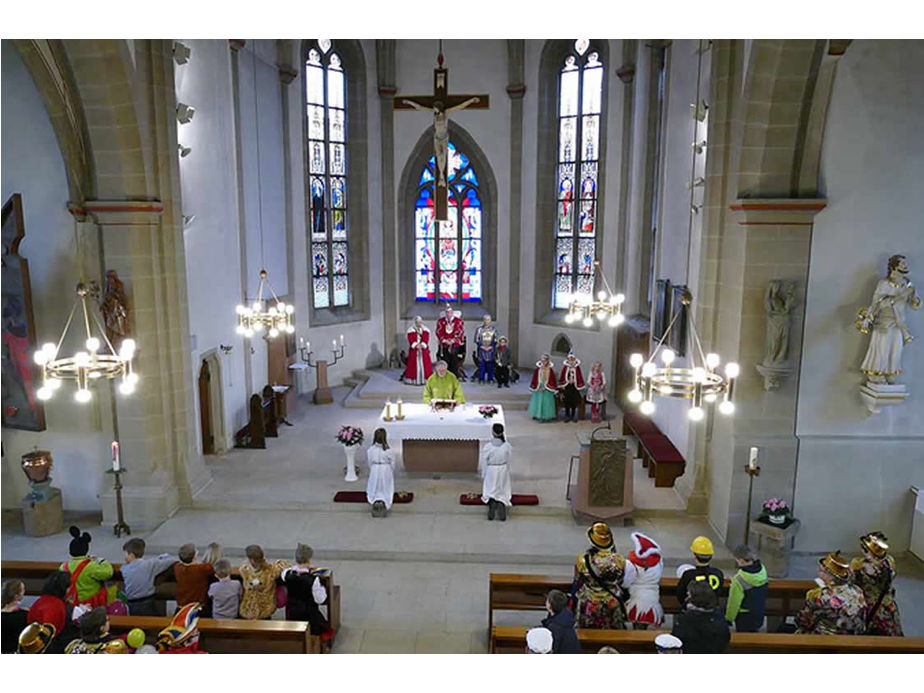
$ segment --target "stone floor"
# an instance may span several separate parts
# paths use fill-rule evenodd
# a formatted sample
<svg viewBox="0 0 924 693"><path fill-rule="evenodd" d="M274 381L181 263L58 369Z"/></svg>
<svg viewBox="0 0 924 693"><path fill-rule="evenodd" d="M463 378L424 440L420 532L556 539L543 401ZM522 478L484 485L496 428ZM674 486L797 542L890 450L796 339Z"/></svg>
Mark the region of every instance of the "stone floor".
<svg viewBox="0 0 924 693"><path fill-rule="evenodd" d="M570 455L577 452L576 432L591 430L590 422L539 424L518 409L504 410L514 454L512 481L514 492L538 494L540 506L514 508L506 523L487 522L484 509L459 505L459 494L480 489L476 476L397 473L396 489L415 492L412 504L395 505L387 520L372 519L366 504L336 504L331 501L336 490L364 490L365 477L354 483L343 482L345 459L334 437L340 424L360 425L369 439L377 424L378 410L343 408L348 388L334 388L338 404L318 407L301 401L277 439L269 439L267 450L233 450L207 460L214 479L190 508L179 511L153 531L142 533L151 552L175 552L181 543L220 541L229 557L240 559L247 544L260 543L270 557L290 558L297 541L313 545L317 563L331 567L342 590L342 626L334 651L348 653L436 652L485 653L487 646L487 585L490 572L527 572L570 575L575 555L586 546L585 524L574 521L564 495ZM644 531L661 542L669 573L689 558L689 543L698 534L710 535L716 545L718 566L731 569L730 555L703 518L687 516L674 489L656 489L636 461L635 500L638 510L629 526L613 528L618 548L628 549L632 530ZM900 560L899 599L907 634L924 635L924 566L911 556ZM14 523L3 521L2 558L58 560L65 556L69 537L63 534L36 539L24 537ZM121 540L92 518L79 518L94 536L93 553L121 561ZM792 577L814 578L816 557L795 556ZM537 613L506 613L498 623L534 623ZM487 387L480 401L490 402ZM364 468L364 454L356 456Z"/></svg>

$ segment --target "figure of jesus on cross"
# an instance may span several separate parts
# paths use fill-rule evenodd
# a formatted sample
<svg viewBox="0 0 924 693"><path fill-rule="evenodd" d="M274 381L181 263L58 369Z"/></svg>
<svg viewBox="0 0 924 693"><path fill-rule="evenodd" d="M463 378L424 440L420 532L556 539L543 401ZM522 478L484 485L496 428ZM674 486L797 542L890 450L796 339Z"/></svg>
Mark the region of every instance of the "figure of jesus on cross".
<svg viewBox="0 0 924 693"><path fill-rule="evenodd" d="M483 109L489 108L489 94L473 95L449 95L448 90L448 70L443 67L443 56L441 52L438 56L438 67L434 69L434 92L432 96L394 97L394 110L414 109L424 111L432 111L434 115L434 140L435 176L434 184L435 218L439 221L448 221L448 147L449 139L448 114L468 108Z"/></svg>

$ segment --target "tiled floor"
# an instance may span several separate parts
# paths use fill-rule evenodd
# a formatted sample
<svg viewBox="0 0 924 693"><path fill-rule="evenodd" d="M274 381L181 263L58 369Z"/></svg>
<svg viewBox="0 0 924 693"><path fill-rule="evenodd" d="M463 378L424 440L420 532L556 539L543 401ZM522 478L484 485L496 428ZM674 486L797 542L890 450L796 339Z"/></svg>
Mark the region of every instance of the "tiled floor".
<svg viewBox="0 0 924 693"><path fill-rule="evenodd" d="M539 494L540 506L514 508L507 523L488 522L483 508L460 506L459 494L481 488L475 475L410 475L399 469L395 487L416 493L413 504L395 505L387 520L372 519L366 504L336 504L331 501L336 490L364 489L365 477L351 484L343 481L344 456L333 436L341 423L360 425L369 437L377 424L378 411L300 404L289 426L262 451L236 450L208 460L214 480L190 509L183 509L152 532L143 533L150 552L173 551L189 540L201 546L217 539L230 557L240 558L246 545L259 542L271 557L290 557L298 541L314 546L316 562L331 567L342 590L342 628L336 641L335 652L485 652L487 648L487 585L490 572L527 572L570 575L575 555L586 546L586 527L572 518L564 490L569 456L577 451L576 431L590 431L590 422L539 424L517 409L506 412L509 438L514 448L512 479L514 492ZM632 530L645 531L661 543L670 573L688 558L690 543L696 534L708 534L717 545L719 567L731 568L730 555L702 518L686 516L674 489L656 489L636 461L635 480L637 513L631 526L613 528L618 548L628 549ZM899 600L907 634L924 635L924 565L912 558L900 560ZM69 539L65 534L30 540L13 526L3 525L2 558L62 559ZM120 561L123 539L116 539L106 527L88 527L94 537L93 552ZM795 557L792 577L814 577L814 557ZM498 623L536 623L539 613L502 613ZM347 395L347 389L336 389L338 403Z"/></svg>

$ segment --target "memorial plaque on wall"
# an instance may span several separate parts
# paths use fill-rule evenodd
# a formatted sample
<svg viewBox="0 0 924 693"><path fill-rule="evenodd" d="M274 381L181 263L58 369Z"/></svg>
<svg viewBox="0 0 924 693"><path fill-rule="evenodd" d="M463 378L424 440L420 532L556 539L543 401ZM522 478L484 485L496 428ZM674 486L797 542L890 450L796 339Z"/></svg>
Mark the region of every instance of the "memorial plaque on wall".
<svg viewBox="0 0 924 693"><path fill-rule="evenodd" d="M590 451L590 471L589 505L594 506L621 506L625 504L625 482L627 458L626 440L608 429L601 431L595 431L591 438Z"/></svg>

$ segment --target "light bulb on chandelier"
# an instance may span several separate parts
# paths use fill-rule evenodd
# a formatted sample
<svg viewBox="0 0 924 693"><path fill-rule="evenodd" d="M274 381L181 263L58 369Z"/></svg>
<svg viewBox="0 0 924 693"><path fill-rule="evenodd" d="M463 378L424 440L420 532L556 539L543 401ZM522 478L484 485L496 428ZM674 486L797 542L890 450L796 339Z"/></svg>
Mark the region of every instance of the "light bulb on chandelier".
<svg viewBox="0 0 924 693"><path fill-rule="evenodd" d="M572 324L579 321L585 328L592 328L595 320L614 328L625 322L622 312L622 305L625 300L624 294L612 292L598 261L594 261L595 273L599 273L606 290L597 291L596 300L593 300L593 293L572 293L567 297L568 311L564 318L566 324Z"/></svg>

